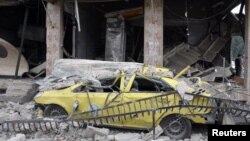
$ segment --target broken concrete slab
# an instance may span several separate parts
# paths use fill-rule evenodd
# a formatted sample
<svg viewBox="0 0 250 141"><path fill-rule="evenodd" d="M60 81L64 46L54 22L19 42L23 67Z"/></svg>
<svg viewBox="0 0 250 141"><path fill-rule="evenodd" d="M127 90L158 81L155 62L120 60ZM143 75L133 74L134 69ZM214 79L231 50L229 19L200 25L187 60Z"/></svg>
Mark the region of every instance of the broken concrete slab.
<svg viewBox="0 0 250 141"><path fill-rule="evenodd" d="M214 41L215 39L213 35L211 34L210 34L203 39L205 40L202 40L200 44L198 46L197 50L200 54L204 54L209 47Z"/></svg>
<svg viewBox="0 0 250 141"><path fill-rule="evenodd" d="M4 103L0 105L0 122L2 122L8 120L14 120L23 119L27 119L27 120L32 118L33 117L33 113L32 111L34 108L34 104L32 102L23 104L23 105L17 103L11 102L7 102L9 103Z"/></svg>
<svg viewBox="0 0 250 141"><path fill-rule="evenodd" d="M97 128L92 126L88 126L85 133L84 137L89 138L94 138L96 134L102 136L107 136L109 133L109 129L105 128Z"/></svg>
<svg viewBox="0 0 250 141"><path fill-rule="evenodd" d="M12 84L14 80L12 79L7 79L1 78L0 81L0 89L7 89L9 85L11 85Z"/></svg>
<svg viewBox="0 0 250 141"><path fill-rule="evenodd" d="M119 133L115 135L115 141L138 141L141 137L141 135L137 133Z"/></svg>
<svg viewBox="0 0 250 141"><path fill-rule="evenodd" d="M203 137L201 133L194 133L196 134L192 134L190 140L193 141L199 141L203 140Z"/></svg>
<svg viewBox="0 0 250 141"><path fill-rule="evenodd" d="M6 94L1 94L0 97L0 101L11 101L19 103L23 103L31 101L36 94L37 92L37 85L35 85L33 81L29 80L15 80L11 83L10 83L6 91Z"/></svg>
<svg viewBox="0 0 250 141"><path fill-rule="evenodd" d="M108 140L107 136L103 136L96 134L95 133L94 140L95 141L111 141L109 140Z"/></svg>
<svg viewBox="0 0 250 141"><path fill-rule="evenodd" d="M144 135L142 139L145 141L149 141L153 139L153 131L150 132L145 135ZM155 138L159 137L163 132L163 128L162 130L161 126L157 126L155 129Z"/></svg>
<svg viewBox="0 0 250 141"><path fill-rule="evenodd" d="M17 134L16 136L11 138L8 140L6 141L26 141L26 136L23 134Z"/></svg>
<svg viewBox="0 0 250 141"><path fill-rule="evenodd" d="M204 60L210 62L212 62L221 49L225 46L228 40L224 38L220 37L216 38L216 39L205 52L202 57L203 59Z"/></svg>
<svg viewBox="0 0 250 141"><path fill-rule="evenodd" d="M130 74L135 72L140 73L146 73L146 74L150 73L156 75L163 75L161 71L157 71L157 68L152 66L145 66L145 65L141 63L127 62L121 62L101 61L94 60L76 59L60 59L55 62L55 63L54 67L52 71L52 75L51 76L59 78L71 76L79 76L85 79L102 79L107 78L114 77L114 74L116 74L121 71L123 71L126 73ZM149 69L145 70L146 67L152 67ZM166 77L170 77L173 75L169 74L169 76L164 76ZM167 71L166 67L164 71ZM168 69L168 72L172 72L170 71ZM163 70L163 68L160 69Z"/></svg>
<svg viewBox="0 0 250 141"><path fill-rule="evenodd" d="M70 76L75 75L87 78L91 78L91 79L95 78L97 79L113 77L115 72L118 70L122 70L126 72L134 72L138 71L142 72L143 68L144 65L139 63L125 62L121 62L101 61L92 60L78 59L61 59L57 61L56 60L54 67L52 71L52 76L59 77L59 78L63 76Z"/></svg>
<svg viewBox="0 0 250 141"><path fill-rule="evenodd" d="M164 53L164 66L173 70L175 70L176 73L179 72L189 65L191 65L198 61L200 56L200 54L189 46L188 44L182 43L176 47L169 52L168 51L165 55Z"/></svg>
<svg viewBox="0 0 250 141"><path fill-rule="evenodd" d="M46 69L46 62L43 63L31 69L30 70L29 72L37 74Z"/></svg>
<svg viewBox="0 0 250 141"><path fill-rule="evenodd" d="M67 132L69 129L69 125L66 123L60 123L59 127L62 132Z"/></svg>
<svg viewBox="0 0 250 141"><path fill-rule="evenodd" d="M236 124L232 115L228 114L224 114L222 122L222 125L236 125Z"/></svg>
<svg viewBox="0 0 250 141"><path fill-rule="evenodd" d="M188 138L184 139L184 141L191 141L189 140L191 139Z"/></svg>
<svg viewBox="0 0 250 141"><path fill-rule="evenodd" d="M157 138L158 139L153 141L161 141L159 140L164 141L171 141L170 137L166 136L161 136Z"/></svg>
<svg viewBox="0 0 250 141"><path fill-rule="evenodd" d="M115 135L108 135L107 138L109 141L115 141Z"/></svg>
<svg viewBox="0 0 250 141"><path fill-rule="evenodd" d="M225 77L226 78L232 75L232 72L230 71L230 67L225 68L225 69L222 67L217 66L216 65L215 70L214 72L202 77L201 76L202 80L212 82L210 81L215 81L216 78L221 78Z"/></svg>
<svg viewBox="0 0 250 141"><path fill-rule="evenodd" d="M45 84L40 86L39 89L40 92L50 90L57 89L66 88L70 86L74 85L78 82L70 79L66 81L61 82L63 81L59 82L53 83L45 83Z"/></svg>
<svg viewBox="0 0 250 141"><path fill-rule="evenodd" d="M178 91L178 92L181 96L183 99L188 100L192 100L193 98L193 96L192 95L188 95L185 93L191 93L192 92L189 85L184 81L182 80L180 81L179 82L176 86L175 90Z"/></svg>
<svg viewBox="0 0 250 141"><path fill-rule="evenodd" d="M100 79L114 78L121 74L121 70L122 71L127 74L140 73L151 76L160 76L164 77L173 78L173 74L169 69L165 68L159 68L152 66L144 66L146 65L140 63L124 62L117 62L101 61L78 59L62 59L57 61L51 75L42 80L39 80L35 83L41 86L39 86L39 91L44 91L48 90L65 88L73 85L77 83L82 82L98 87L99 86L101 86ZM128 77L131 75L127 75Z"/></svg>

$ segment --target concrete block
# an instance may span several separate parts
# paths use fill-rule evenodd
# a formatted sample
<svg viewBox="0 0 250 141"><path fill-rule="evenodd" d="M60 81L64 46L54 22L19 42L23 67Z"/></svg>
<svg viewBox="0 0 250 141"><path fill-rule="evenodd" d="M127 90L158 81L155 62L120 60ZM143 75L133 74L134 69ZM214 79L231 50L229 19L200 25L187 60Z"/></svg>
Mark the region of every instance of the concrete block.
<svg viewBox="0 0 250 141"><path fill-rule="evenodd" d="M85 133L84 137L89 138L94 138L94 137L96 134L102 136L107 136L109 133L109 129L103 128L97 128L92 126L88 126Z"/></svg>
<svg viewBox="0 0 250 141"><path fill-rule="evenodd" d="M14 137L13 137L6 141L25 141L26 140L26 136L23 134L18 134Z"/></svg>
<svg viewBox="0 0 250 141"><path fill-rule="evenodd" d="M155 138L159 137L163 132L163 128L162 130L161 126L157 126L155 129ZM149 141L153 139L153 131L152 131L148 133L142 138L144 141Z"/></svg>
<svg viewBox="0 0 250 141"><path fill-rule="evenodd" d="M140 138L141 137L140 134L136 133L119 133L115 135L115 141L138 141Z"/></svg>
<svg viewBox="0 0 250 141"><path fill-rule="evenodd" d="M172 140L169 138L171 137L165 136L161 136L157 138L157 140L168 141Z"/></svg>
<svg viewBox="0 0 250 141"><path fill-rule="evenodd" d="M37 92L37 85L32 82L34 81L26 80L15 80L10 84L9 85L7 89L6 94L1 94L0 97L0 101L10 101L23 104L24 103L31 101L36 94Z"/></svg>
<svg viewBox="0 0 250 141"><path fill-rule="evenodd" d="M194 141L199 141L203 139L203 137L201 133L196 134L198 133L196 133L191 135L191 139L189 140Z"/></svg>

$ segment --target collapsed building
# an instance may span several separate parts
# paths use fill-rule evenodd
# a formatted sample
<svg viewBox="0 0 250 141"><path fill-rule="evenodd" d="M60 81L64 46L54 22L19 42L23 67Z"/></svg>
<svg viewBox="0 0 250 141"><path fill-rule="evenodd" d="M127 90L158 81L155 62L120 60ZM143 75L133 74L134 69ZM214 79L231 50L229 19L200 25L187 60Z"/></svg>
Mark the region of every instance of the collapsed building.
<svg viewBox="0 0 250 141"><path fill-rule="evenodd" d="M133 73L137 71L141 71L144 66L166 67L172 72L171 77L175 76L179 73L185 77L201 77L201 79L211 82L236 82L239 89L227 90L227 85L223 85L222 91L230 92L231 98L243 100L248 99L249 82L248 61L248 33L249 5L248 1L238 0L215 0L211 1L205 0L193 1L183 0L179 1L169 0L55 0L12 0L10 1L0 0L0 64L2 69L0 71L0 87L0 101L12 101L20 103L25 103L31 100L36 95L37 91L34 81L38 79L43 79L36 82L40 86L38 91L43 91L49 89L59 89L74 85L77 83L74 79L82 79L88 76L91 80L103 77L110 77L118 70ZM244 73L244 77L234 77L233 63L238 54L245 55L244 61L246 65ZM240 7L237 14L231 12L236 6ZM84 60L82 59L97 60L103 60L100 62ZM24 79L12 80L13 76ZM205 90L215 91L206 87ZM242 11L246 7L246 14ZM224 93L217 90L216 93ZM101 62L103 61L113 61L112 62ZM227 99L227 95L222 97ZM97 73L93 72L101 71Z"/></svg>
<svg viewBox="0 0 250 141"><path fill-rule="evenodd" d="M177 2L169 0L152 6L142 0L136 1L91 1L80 0L79 2L67 1L61 3L50 1L48 5L60 7L60 11L50 10L50 6L45 7L46 2L34 1L20 1L2 2L2 20L1 37L12 44L17 47L23 46L22 53L28 61L30 69L46 61L46 55L48 59L58 55L58 58L73 58L122 62L126 61L131 62L142 62L146 63L154 60L145 58L156 58L161 57L159 66L164 66L172 69L177 73L189 65L194 66L200 70L218 66L223 67L223 58L225 58L225 67L230 67L231 61L236 58L236 53L232 55L231 50L232 39L236 36L243 36L244 18L242 11L236 15L230 12L232 9L241 3L241 1L222 1L218 0L213 2L203 1ZM157 52L153 55L147 57L147 46L154 48L151 52ZM27 22L23 21L25 14L25 9L29 9L27 15ZM55 46L60 46L59 52L55 49L48 48L50 44L55 48ZM7 17L6 11L13 11L11 16ZM46 36L51 36L57 33L56 38L46 38ZM48 60L46 65L51 67L53 63ZM152 16L152 12L156 15L158 11L160 17ZM146 13L153 8L158 10ZM239 54L244 53L241 47ZM59 24L56 28L51 24ZM157 43L152 42L149 40L155 40ZM49 13L46 19L46 11ZM155 34L159 36L149 37ZM157 51L158 46L162 49ZM47 27L47 34L44 32ZM154 29L155 33L149 30ZM20 45L22 40L24 45ZM156 64L149 63L151 66ZM54 44L57 40L58 44ZM52 32L57 29L58 31ZM50 57L50 51L52 56Z"/></svg>

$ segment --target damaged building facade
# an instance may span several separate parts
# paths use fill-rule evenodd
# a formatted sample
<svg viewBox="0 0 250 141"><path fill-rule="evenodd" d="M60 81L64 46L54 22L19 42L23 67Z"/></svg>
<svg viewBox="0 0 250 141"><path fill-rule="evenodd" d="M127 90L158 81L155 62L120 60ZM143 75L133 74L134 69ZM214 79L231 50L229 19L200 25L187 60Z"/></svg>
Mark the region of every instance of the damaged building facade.
<svg viewBox="0 0 250 141"><path fill-rule="evenodd" d="M13 61L20 60L16 68L13 66L13 72L24 69L28 72L38 74L37 70L31 70L41 64L40 71L46 65L46 70L47 74L51 74L53 66L55 60L62 58L79 59L102 60L120 62L139 62L148 65L163 66L169 68L177 73L188 66L192 66L191 74L206 72L213 69L218 71L210 81L214 81L216 78L229 77L233 73L229 73L233 62L236 58L238 54L244 55L244 61L247 65L247 50L244 46L245 30L245 17L243 13L243 7L246 5L244 1L239 0L225 1L221 0L209 1L185 1L179 2L168 0L155 1L147 0L135 0L125 1L121 0L109 1L102 0L92 1L85 0L59 1L58 0L40 1L33 0L27 1L2 1L1 4L2 15L1 38L16 47L21 49L21 53L27 59L12 59ZM240 8L238 14L231 13L231 10L240 4ZM28 63L29 70L22 65L22 62ZM223 67L227 69L223 77ZM10 76L18 73L8 72ZM5 51L7 47L1 47L1 50ZM245 71L246 76L249 71ZM12 22L15 20L19 22ZM25 14L27 15L26 21Z"/></svg>
<svg viewBox="0 0 250 141"><path fill-rule="evenodd" d="M226 103L231 109L235 108L234 102L249 102L250 78L250 61L248 57L250 53L250 27L250 3L246 0L110 0L0 0L0 103L10 101L22 104L28 107L29 119L37 120L34 116L28 102L33 100L32 106L46 114L49 110L48 105L58 105L62 107L67 107L66 114L70 115L66 122L77 112L85 116L83 120L90 120L89 124L93 124L111 121L115 116L118 127L122 116L122 122L134 125L133 121L126 121L128 117L134 117L142 115L149 129L151 125L153 112L159 112L163 109L169 109L170 105L159 105L155 103L163 98L174 99L174 106L184 107L175 103L176 95L168 91L176 91L182 96L176 100L182 101L185 96L190 97L184 101L202 99L195 104L183 103L193 108L197 106L206 106L197 113L202 115L207 112L207 108L218 108L211 104L203 104L204 97L209 99L216 100L220 98L231 98ZM69 102L68 106L63 106L64 100L55 100L50 103L46 99L47 94L59 95L56 99L60 99L61 93L66 93L70 90L86 94L83 102L77 98ZM116 92L127 98L125 103L118 103L122 106L133 105L134 109L129 108L121 112L118 105L116 112L105 114L106 109L112 109L112 102L121 102L115 96ZM148 133L145 137L136 135L137 139L149 140L166 131L158 127L153 127L152 133ZM91 100L95 101L95 96L98 92L107 95L103 108L95 104L91 104ZM235 61L238 55L242 56L242 65L241 75L236 75ZM126 93L132 94L141 92L143 96L139 99L126 97ZM190 118L190 120L197 120L197 123L205 123L213 117L199 118ZM97 131L98 135L108 137L108 131L87 127ZM150 107L146 107L143 112L141 106L143 100L157 111L149 111ZM21 111L15 103L8 103L3 106L16 108ZM3 122L4 113L0 120L0 130L8 122ZM77 102L84 103L89 103L84 110ZM196 99L189 99L193 93L201 96ZM147 98L148 91L156 96L151 98ZM81 89L77 89L78 83L88 79L81 85ZM250 110L244 115L244 120L249 118ZM180 139L191 133L185 133L186 134L175 138ZM107 79L113 78L120 75L110 83ZM242 107L235 106L237 110L242 111ZM136 80L143 83L142 89ZM138 91L129 91L136 86ZM187 91L191 85L194 91ZM89 118L88 115L94 115L96 118ZM237 7L237 13L231 13ZM117 82L123 82L114 88ZM102 86L108 82L107 88ZM147 111L149 116L144 118ZM92 133L91 138L97 137ZM208 98L206 94L213 94ZM35 124L30 127L37 128ZM202 105L197 105L201 100ZM157 121L156 125L162 125ZM123 75L128 74L128 78ZM164 88L159 87L164 84ZM215 92L217 97L213 97ZM159 98L156 94L161 94ZM106 106L108 101L110 105ZM185 121L187 125L191 124ZM56 128L60 127L55 124ZM101 80L105 80L103 84Z"/></svg>

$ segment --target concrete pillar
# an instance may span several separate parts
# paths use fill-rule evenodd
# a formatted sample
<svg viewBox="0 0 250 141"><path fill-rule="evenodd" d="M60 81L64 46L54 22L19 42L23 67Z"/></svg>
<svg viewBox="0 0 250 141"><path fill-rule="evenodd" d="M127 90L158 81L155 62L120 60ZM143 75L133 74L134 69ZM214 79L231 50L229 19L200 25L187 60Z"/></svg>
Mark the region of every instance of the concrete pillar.
<svg viewBox="0 0 250 141"><path fill-rule="evenodd" d="M63 0L58 0L53 3L47 3L46 20L46 30L47 28L46 37L47 52L46 55L47 60L46 69L46 74L49 75L51 74L55 60L62 58L62 52L61 45L62 47L63 28Z"/></svg>
<svg viewBox="0 0 250 141"><path fill-rule="evenodd" d="M246 89L248 90L248 94L250 95L250 67L250 57L249 59L250 55L250 34L249 36L250 32L250 2L247 0L245 2L245 53L244 64L245 72L244 76L245 80L244 84Z"/></svg>
<svg viewBox="0 0 250 141"><path fill-rule="evenodd" d="M144 0L144 63L147 65L163 66L163 0Z"/></svg>

